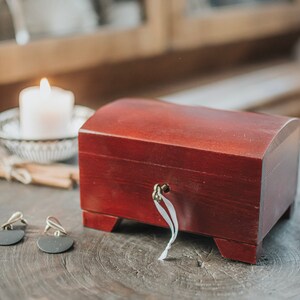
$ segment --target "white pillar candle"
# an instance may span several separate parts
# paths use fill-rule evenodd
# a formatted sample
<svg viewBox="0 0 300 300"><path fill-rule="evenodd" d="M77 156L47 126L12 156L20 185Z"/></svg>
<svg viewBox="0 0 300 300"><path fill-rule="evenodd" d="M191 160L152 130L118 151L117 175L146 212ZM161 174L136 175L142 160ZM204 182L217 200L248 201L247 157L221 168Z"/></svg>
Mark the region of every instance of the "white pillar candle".
<svg viewBox="0 0 300 300"><path fill-rule="evenodd" d="M63 138L69 135L71 130L71 122L74 103L74 94L70 92L57 87L51 87L45 78L40 81L40 87L30 87L22 90L19 97L20 113L20 125L22 138L35 140Z"/></svg>

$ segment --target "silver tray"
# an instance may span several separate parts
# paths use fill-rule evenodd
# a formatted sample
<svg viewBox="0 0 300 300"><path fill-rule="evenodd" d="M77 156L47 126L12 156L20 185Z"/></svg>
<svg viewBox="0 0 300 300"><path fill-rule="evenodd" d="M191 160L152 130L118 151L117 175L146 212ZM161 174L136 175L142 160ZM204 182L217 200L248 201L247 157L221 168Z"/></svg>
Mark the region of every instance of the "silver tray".
<svg viewBox="0 0 300 300"><path fill-rule="evenodd" d="M47 163L69 159L77 154L78 144L78 130L88 118L94 114L94 110L83 106L76 105L73 110L72 125L72 131L69 136L60 139L30 140L22 139L20 133L19 110L17 107L0 113L0 143L8 149L11 153L16 155L25 160L41 163Z"/></svg>

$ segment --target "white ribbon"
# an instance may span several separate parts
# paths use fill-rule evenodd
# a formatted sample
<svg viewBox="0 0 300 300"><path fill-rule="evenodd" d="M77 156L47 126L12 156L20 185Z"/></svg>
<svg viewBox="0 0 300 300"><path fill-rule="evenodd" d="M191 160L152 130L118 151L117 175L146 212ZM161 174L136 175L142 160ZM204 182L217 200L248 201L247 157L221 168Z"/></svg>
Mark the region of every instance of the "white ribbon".
<svg viewBox="0 0 300 300"><path fill-rule="evenodd" d="M172 203L158 191L157 192L159 197L162 199L166 206L170 215L170 217L168 214L166 210L160 205L158 201L154 200L155 205L158 211L167 223L169 225L171 232L171 237L166 247L158 259L159 260L163 260L167 258L168 252L171 248L171 245L175 242L178 232L178 222L177 218L176 211Z"/></svg>
<svg viewBox="0 0 300 300"><path fill-rule="evenodd" d="M2 167L4 174L5 177L8 181L12 179L15 179L20 182L24 184L28 184L32 182L32 178L30 172L24 168L16 166L20 164L27 162L15 156L12 156L8 154L6 150L1 147L0 148L0 167Z"/></svg>
<svg viewBox="0 0 300 300"><path fill-rule="evenodd" d="M21 161L17 158L13 157L8 157L10 158L6 158L6 160L2 160L2 166L5 176L5 177L9 182L12 178L24 184L28 184L32 182L32 178L29 172L24 168L20 168L15 166Z"/></svg>

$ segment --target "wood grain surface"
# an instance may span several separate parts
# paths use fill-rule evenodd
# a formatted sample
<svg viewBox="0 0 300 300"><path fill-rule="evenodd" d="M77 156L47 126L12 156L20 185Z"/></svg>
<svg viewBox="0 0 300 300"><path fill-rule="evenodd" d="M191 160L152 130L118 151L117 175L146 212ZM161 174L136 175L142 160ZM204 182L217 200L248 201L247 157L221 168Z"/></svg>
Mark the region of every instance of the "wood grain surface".
<svg viewBox="0 0 300 300"><path fill-rule="evenodd" d="M281 220L263 242L263 255L256 266L222 259L212 239L185 233L181 233L170 252L171 260L160 263L157 259L170 237L169 230L131 222L123 222L115 233L105 233L83 227L79 205L79 190L65 191L43 187L30 186L0 181L0 221L5 221L14 211L21 210L29 223L24 241L18 245L7 247L0 247L0 300L27 299L141 299L283 299L298 299L300 294L300 209L296 209L295 213L291 220ZM55 215L74 239L75 245L73 250L64 254L54 255L45 254L38 250L36 243L44 228L47 215Z"/></svg>

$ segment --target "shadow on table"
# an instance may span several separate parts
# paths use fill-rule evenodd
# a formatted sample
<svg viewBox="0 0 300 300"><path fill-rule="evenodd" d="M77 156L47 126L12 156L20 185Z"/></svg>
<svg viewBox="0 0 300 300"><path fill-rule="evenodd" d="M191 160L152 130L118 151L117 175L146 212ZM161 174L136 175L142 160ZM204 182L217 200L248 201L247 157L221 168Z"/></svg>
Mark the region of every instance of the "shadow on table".
<svg viewBox="0 0 300 300"><path fill-rule="evenodd" d="M273 261L276 252L276 256L285 255L284 251L288 251L289 246L294 241L293 236L294 225L293 219L280 219L278 222L266 236L263 242L263 251L261 257L257 263L258 266L267 265ZM170 237L170 229L150 225L128 220L123 220L115 232L122 234L134 236L143 235L153 235L157 238L164 240L167 243ZM195 245L199 245L199 249L209 246L217 253L218 251L213 240L211 237L184 232L179 232L177 240L181 243L188 245L192 242ZM179 258L172 258L171 256L170 260L176 260ZM237 262L239 264L243 264L245 263Z"/></svg>

